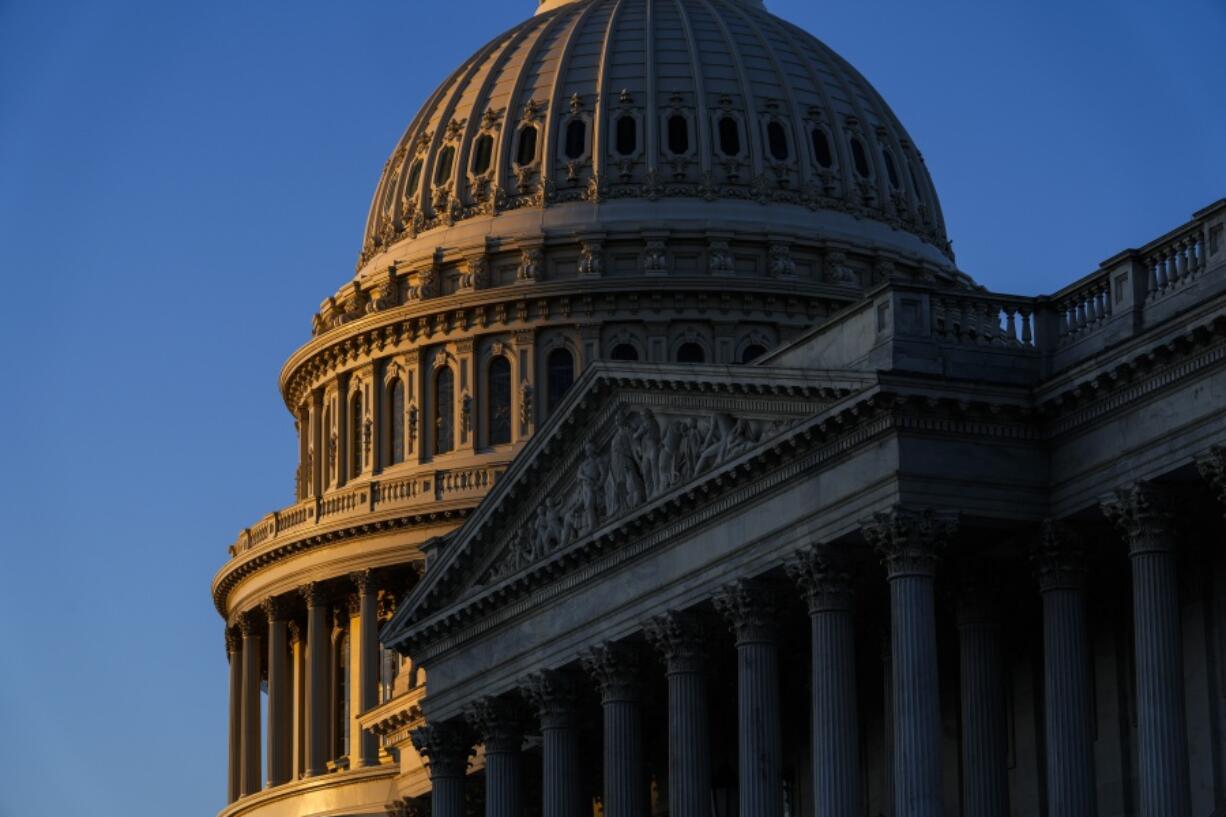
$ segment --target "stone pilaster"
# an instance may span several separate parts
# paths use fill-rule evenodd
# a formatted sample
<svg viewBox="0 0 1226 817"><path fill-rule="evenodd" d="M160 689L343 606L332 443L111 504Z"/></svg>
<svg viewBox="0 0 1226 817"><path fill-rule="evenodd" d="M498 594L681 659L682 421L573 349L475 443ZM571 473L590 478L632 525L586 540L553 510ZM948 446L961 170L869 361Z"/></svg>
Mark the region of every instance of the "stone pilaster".
<svg viewBox="0 0 1226 817"><path fill-rule="evenodd" d="M604 770L603 801L605 817L642 817L648 806L643 754L639 671L640 663L637 651L626 645L605 643L585 651L581 656L582 664L598 685L601 693L604 726L603 735Z"/></svg>
<svg viewBox="0 0 1226 817"><path fill-rule="evenodd" d="M521 782L521 751L523 740L523 717L518 706L511 700L496 698L484 698L467 707L465 715L478 740L485 746L485 817L519 817L522 811Z"/></svg>
<svg viewBox="0 0 1226 817"><path fill-rule="evenodd" d="M227 626L225 633L225 641L229 664L229 756L227 786L227 803L233 803L241 796L242 708L242 640L235 628Z"/></svg>
<svg viewBox="0 0 1226 817"><path fill-rule="evenodd" d="M579 737L576 707L576 687L574 679L567 673L560 671L545 671L531 674L524 680L523 690L538 713L542 736L543 794L542 817L582 817L584 807L579 760Z"/></svg>
<svg viewBox="0 0 1226 817"><path fill-rule="evenodd" d="M252 610L239 616L239 625L243 640L242 655L242 674L240 795L246 796L259 792L261 788L261 711L260 691L262 666L261 662L262 644L259 615Z"/></svg>
<svg viewBox="0 0 1226 817"><path fill-rule="evenodd" d="M964 817L1008 817L1009 807L1006 707L998 598L1000 585L997 575L978 565L962 582L957 603L957 621L959 633L962 725L962 803Z"/></svg>
<svg viewBox="0 0 1226 817"><path fill-rule="evenodd" d="M413 744L425 762L431 783L431 817L465 817L464 785L469 759L473 752L473 740L470 730L462 723L445 722L416 728L411 734Z"/></svg>
<svg viewBox="0 0 1226 817"><path fill-rule="evenodd" d="M372 571L366 570L350 575L358 591L358 624L356 633L351 634L351 639L356 639L358 646L358 660L356 670L357 712L352 713L351 729L357 733L357 756L352 759L355 766L363 767L378 765L379 761L378 739L376 735L359 727L357 716L374 708L378 703L378 690L380 650L378 639L378 588Z"/></svg>
<svg viewBox="0 0 1226 817"><path fill-rule="evenodd" d="M329 599L320 585L313 583L300 587L307 609L306 678L305 691L305 761L304 776L309 777L325 773L329 751L330 679L331 642L329 616Z"/></svg>
<svg viewBox="0 0 1226 817"><path fill-rule="evenodd" d="M289 616L288 605L281 599L267 599L262 605L268 623L268 665L267 678L268 696L266 756L267 786L272 787L291 781L292 702L291 671L287 624Z"/></svg>
<svg viewBox="0 0 1226 817"><path fill-rule="evenodd" d="M670 817L708 817L710 810L711 772L707 685L705 670L705 632L702 623L694 616L678 612L670 612L652 619L645 628L647 638L665 659L668 685L668 788Z"/></svg>
<svg viewBox="0 0 1226 817"><path fill-rule="evenodd" d="M927 510L918 511L897 507L862 523L865 537L884 558L890 588L891 610L891 657L894 729L894 817L939 817L943 815L942 746L935 610L935 574L939 554L957 528L955 516Z"/></svg>
<svg viewBox="0 0 1226 817"><path fill-rule="evenodd" d="M1184 694L1183 662L1174 519L1159 488L1141 482L1103 499L1103 512L1116 524L1128 545L1132 565L1138 732L1138 764L1141 814L1145 817L1180 817L1191 814L1189 760Z"/></svg>
<svg viewBox="0 0 1226 817"><path fill-rule="evenodd" d="M1042 599L1045 667L1044 705L1045 709L1048 810L1050 817L1092 817L1095 811L1095 778L1093 753L1091 666L1084 585L1085 577L1085 555L1079 539L1066 527L1050 520L1042 525L1034 556Z"/></svg>
<svg viewBox="0 0 1226 817"><path fill-rule="evenodd" d="M782 788L782 760L776 620L776 606L770 589L752 580L738 580L723 588L713 599L716 608L730 624L735 635L738 665L738 702L739 812L742 817L781 817L783 811Z"/></svg>
<svg viewBox="0 0 1226 817"><path fill-rule="evenodd" d="M799 586L807 601L811 623L811 660L812 678L811 723L812 744L811 769L815 813L832 817L851 817L860 813L860 769L854 626L852 616L851 576L846 566L831 549L819 545L802 552L787 564L787 572Z"/></svg>

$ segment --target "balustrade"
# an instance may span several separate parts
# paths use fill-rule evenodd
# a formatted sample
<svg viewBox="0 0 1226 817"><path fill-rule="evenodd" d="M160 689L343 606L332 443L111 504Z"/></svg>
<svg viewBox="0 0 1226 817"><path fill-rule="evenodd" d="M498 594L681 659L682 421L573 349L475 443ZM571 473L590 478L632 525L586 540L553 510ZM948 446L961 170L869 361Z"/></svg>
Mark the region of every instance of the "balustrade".
<svg viewBox="0 0 1226 817"><path fill-rule="evenodd" d="M1149 300L1154 300L1178 288L1196 276L1204 269L1206 256L1204 238L1200 224L1194 224L1191 228L1149 250L1145 256L1145 267L1148 277L1147 296Z"/></svg>
<svg viewBox="0 0 1226 817"><path fill-rule="evenodd" d="M982 293L947 293L933 298L933 330L938 337L948 342L970 345L982 345L1032 349L1036 347L1035 308L1033 299Z"/></svg>

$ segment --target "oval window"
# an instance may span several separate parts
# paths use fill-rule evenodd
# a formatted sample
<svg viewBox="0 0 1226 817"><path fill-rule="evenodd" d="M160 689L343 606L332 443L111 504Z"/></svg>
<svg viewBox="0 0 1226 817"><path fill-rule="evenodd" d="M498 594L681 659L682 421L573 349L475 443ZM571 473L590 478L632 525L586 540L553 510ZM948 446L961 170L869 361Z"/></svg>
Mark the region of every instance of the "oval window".
<svg viewBox="0 0 1226 817"><path fill-rule="evenodd" d="M410 170L407 186L406 196L411 197L415 195L419 189L422 171L422 159L417 159L413 164Z"/></svg>
<svg viewBox="0 0 1226 817"><path fill-rule="evenodd" d="M689 149L688 128L688 120L680 114L675 114L669 117L667 124L667 141L669 151L675 155L682 155L688 153Z"/></svg>
<svg viewBox="0 0 1226 817"><path fill-rule="evenodd" d="M739 156L741 149L740 142L739 125L734 118L725 116L719 120L718 131L720 150L725 156L732 157Z"/></svg>
<svg viewBox="0 0 1226 817"><path fill-rule="evenodd" d="M517 143L516 162L520 165L529 165L536 159L537 130L534 125L526 125L519 130Z"/></svg>
<svg viewBox="0 0 1226 817"><path fill-rule="evenodd" d="M565 133L565 154L567 159L576 160L584 155L586 148L586 122L581 119L572 119L567 125Z"/></svg>
<svg viewBox="0 0 1226 817"><path fill-rule="evenodd" d="M892 153L886 148L882 148L882 158L887 171L888 180L892 188L897 189L901 188L900 180Z"/></svg>
<svg viewBox="0 0 1226 817"><path fill-rule="evenodd" d="M477 140L474 146L472 166L472 172L477 175L484 174L489 168L492 160L493 138L490 134L483 134Z"/></svg>
<svg viewBox="0 0 1226 817"><path fill-rule="evenodd" d="M814 152L816 160L821 167L829 169L833 166L833 157L828 136L824 130L820 128L815 128L812 133L812 139Z"/></svg>
<svg viewBox="0 0 1226 817"><path fill-rule="evenodd" d="M634 117L623 115L617 120L616 129L616 149L619 155L624 156L632 155L637 150L637 123Z"/></svg>
<svg viewBox="0 0 1226 817"><path fill-rule="evenodd" d="M789 150L786 132L782 124L776 121L770 121L767 126L767 134L769 150L773 159L780 162L786 161L789 156Z"/></svg>
<svg viewBox="0 0 1226 817"><path fill-rule="evenodd" d="M851 149L854 167L858 175L866 179L870 178L871 174L865 150L863 145L858 138L852 136L850 140Z"/></svg>
<svg viewBox="0 0 1226 817"><path fill-rule="evenodd" d="M435 178L435 185L443 185L448 179L451 173L452 167L454 161L455 151L454 147L449 145L440 152L436 169Z"/></svg>

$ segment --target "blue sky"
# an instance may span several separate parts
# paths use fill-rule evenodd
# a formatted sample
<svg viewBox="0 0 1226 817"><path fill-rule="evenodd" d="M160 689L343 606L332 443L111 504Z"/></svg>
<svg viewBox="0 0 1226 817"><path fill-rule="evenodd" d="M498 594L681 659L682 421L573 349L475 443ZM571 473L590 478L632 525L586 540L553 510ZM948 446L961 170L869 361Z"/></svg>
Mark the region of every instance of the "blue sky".
<svg viewBox="0 0 1226 817"><path fill-rule="evenodd" d="M0 817L210 815L224 798L226 673L220 620L211 607L208 584L239 528L292 500L293 426L276 390L276 376L285 358L308 337L310 316L321 300L351 276L369 196L394 142L433 86L483 42L532 12L533 0L182 3L150 0L0 0L0 269L4 286L0 426L9 432L0 477L3 522L0 603L5 661L0 672ZM924 153L940 193L961 266L992 289L1028 295L1057 289L1117 251L1157 236L1226 193L1226 4L1221 0L1043 0L1009 4L966 0L768 0L769 8L814 32L858 67L881 90Z"/></svg>

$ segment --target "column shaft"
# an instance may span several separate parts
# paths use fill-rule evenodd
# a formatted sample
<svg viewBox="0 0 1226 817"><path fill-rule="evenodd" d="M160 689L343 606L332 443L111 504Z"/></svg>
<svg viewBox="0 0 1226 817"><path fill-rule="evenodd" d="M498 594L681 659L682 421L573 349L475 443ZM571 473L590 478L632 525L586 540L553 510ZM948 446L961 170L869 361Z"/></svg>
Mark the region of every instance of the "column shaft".
<svg viewBox="0 0 1226 817"><path fill-rule="evenodd" d="M242 753L240 792L244 796L259 792L261 788L261 704L260 697L261 675L261 638L253 622L247 621L244 625L243 639L241 739Z"/></svg>
<svg viewBox="0 0 1226 817"><path fill-rule="evenodd" d="M358 637L361 644L357 677L359 712L353 713L353 723L351 728L360 732L359 743L359 755L355 763L359 766L373 766L379 763L378 740L375 734L360 729L357 723L357 715L366 712L378 705L379 644L377 635L378 629L377 590L368 571L359 581L359 614Z"/></svg>
<svg viewBox="0 0 1226 817"><path fill-rule="evenodd" d="M431 783L431 817L465 817L464 785L472 744L468 730L460 724L449 722L421 727L413 731L411 737L415 748L426 763Z"/></svg>
<svg viewBox="0 0 1226 817"><path fill-rule="evenodd" d="M669 817L709 817L711 792L710 746L706 677L702 670L684 666L670 668L668 674L669 740Z"/></svg>
<svg viewBox="0 0 1226 817"><path fill-rule="evenodd" d="M227 803L233 803L241 796L242 732L242 666L243 662L240 639L232 632L228 631L226 637L229 659L229 758L227 788Z"/></svg>
<svg viewBox="0 0 1226 817"><path fill-rule="evenodd" d="M328 622L329 609L322 600L308 598L308 620L306 670L305 745L305 766L304 775L309 777L323 774L326 770L329 734L328 724L331 708L329 699L330 681L331 637Z"/></svg>
<svg viewBox="0 0 1226 817"><path fill-rule="evenodd" d="M1091 706L1090 659L1084 592L1081 588L1066 587L1049 589L1043 593L1047 780L1050 817L1092 817L1095 811L1095 776L1093 764L1093 737L1090 719Z"/></svg>
<svg viewBox="0 0 1226 817"><path fill-rule="evenodd" d="M583 795L579 762L579 737L575 699L575 684L572 676L556 671L543 671L529 676L524 683L524 691L537 710L541 725L543 788L542 817L580 817L584 811Z"/></svg>
<svg viewBox="0 0 1226 817"><path fill-rule="evenodd" d="M521 764L521 753L518 747L512 749L504 746L492 752L487 749L486 760L486 792L485 817L518 817L521 813L521 793L520 786Z"/></svg>
<svg viewBox="0 0 1226 817"><path fill-rule="evenodd" d="M291 779L299 779L305 770L306 694L306 658L305 639L300 625L295 622L291 626L291 651L292 671L291 694L292 707L291 764Z"/></svg>
<svg viewBox="0 0 1226 817"><path fill-rule="evenodd" d="M642 734L637 654L622 645L602 644L585 652L582 657L583 664L599 685L602 693L604 778L603 785L604 817L644 817L648 804L643 757Z"/></svg>
<svg viewBox="0 0 1226 817"><path fill-rule="evenodd" d="M1004 688L998 624L994 621L966 621L960 624L960 664L962 721L963 813L965 817L1007 817L1009 810L1007 743Z"/></svg>
<svg viewBox="0 0 1226 817"><path fill-rule="evenodd" d="M930 575L911 573L890 577L892 637L893 701L895 746L894 753L895 817L941 817L943 813L942 746L934 591L934 578Z"/></svg>
<svg viewBox="0 0 1226 817"><path fill-rule="evenodd" d="M853 817L859 813L860 793L860 768L854 627L850 609L828 609L811 612L812 674L812 772L816 814L832 817Z"/></svg>
<svg viewBox="0 0 1226 817"><path fill-rule="evenodd" d="M270 618L268 630L268 692L267 737L267 782L270 787L283 784L291 780L292 698L290 655L287 640L287 624L284 618Z"/></svg>

